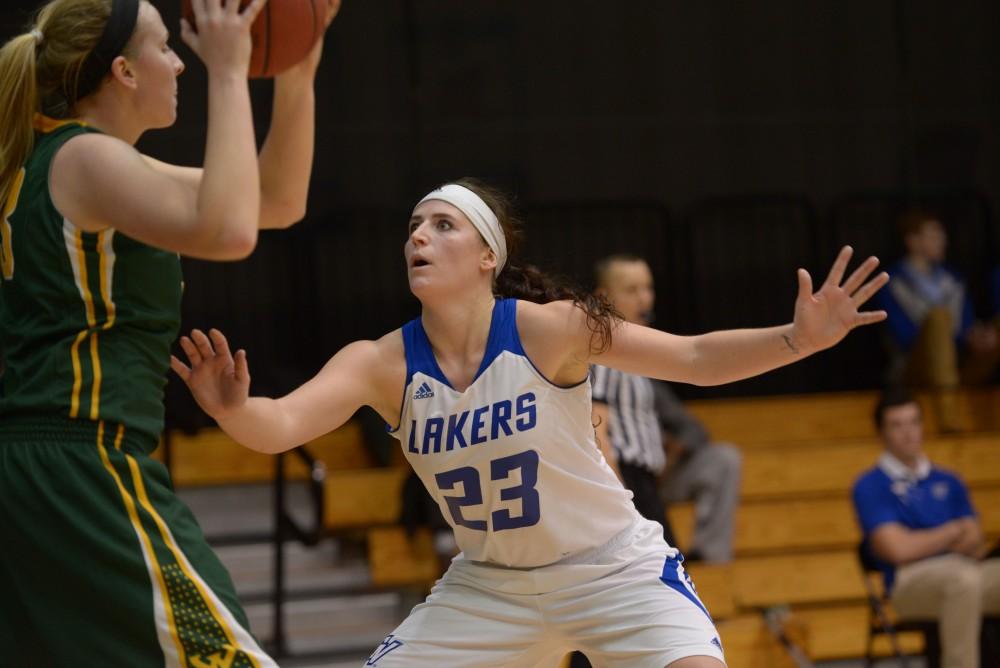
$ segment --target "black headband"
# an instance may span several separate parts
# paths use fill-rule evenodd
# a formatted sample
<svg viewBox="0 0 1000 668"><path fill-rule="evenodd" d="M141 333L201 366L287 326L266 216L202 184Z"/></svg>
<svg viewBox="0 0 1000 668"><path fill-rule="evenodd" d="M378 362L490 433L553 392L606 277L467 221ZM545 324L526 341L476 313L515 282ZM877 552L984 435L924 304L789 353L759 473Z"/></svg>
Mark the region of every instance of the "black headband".
<svg viewBox="0 0 1000 668"><path fill-rule="evenodd" d="M122 52L135 30L140 0L112 0L110 15L96 46L87 56L81 68L76 91L65 91L67 99L71 105L76 101L96 91L115 58Z"/></svg>

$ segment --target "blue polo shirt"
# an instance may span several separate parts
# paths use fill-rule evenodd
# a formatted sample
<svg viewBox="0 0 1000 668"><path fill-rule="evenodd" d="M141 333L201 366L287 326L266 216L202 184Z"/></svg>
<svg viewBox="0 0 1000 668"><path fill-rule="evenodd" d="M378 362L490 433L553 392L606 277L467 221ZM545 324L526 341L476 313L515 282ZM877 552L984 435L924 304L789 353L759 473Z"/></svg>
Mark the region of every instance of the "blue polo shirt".
<svg viewBox="0 0 1000 668"><path fill-rule="evenodd" d="M888 523L898 523L906 528L916 530L933 528L955 519L976 515L971 504L966 486L954 473L933 466L925 460L915 473L890 454L884 453L877 466L863 474L855 483L852 494L855 509L866 543L876 527ZM883 575L887 593L891 590L896 568L872 555Z"/></svg>

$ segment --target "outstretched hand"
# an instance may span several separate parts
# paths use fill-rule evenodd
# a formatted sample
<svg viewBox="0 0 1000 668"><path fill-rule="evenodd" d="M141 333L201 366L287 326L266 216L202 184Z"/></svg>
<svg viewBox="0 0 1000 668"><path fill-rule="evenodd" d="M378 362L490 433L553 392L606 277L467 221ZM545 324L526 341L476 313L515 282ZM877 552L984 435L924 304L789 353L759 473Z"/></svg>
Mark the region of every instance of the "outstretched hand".
<svg viewBox="0 0 1000 668"><path fill-rule="evenodd" d="M793 327L793 345L804 347L806 351L812 352L828 348L839 342L855 327L876 323L886 319L886 311L859 311L860 307L889 281L888 273L882 272L868 280L880 262L875 256L869 257L844 281L843 277L853 252L851 246L845 246L837 256L825 281L817 293L813 293L812 279L805 269L798 269L799 292L796 300Z"/></svg>
<svg viewBox="0 0 1000 668"><path fill-rule="evenodd" d="M190 367L171 354L171 367L186 384L200 407L213 418L220 418L229 412L242 407L248 398L250 379L245 350L240 349L232 356L225 336L218 330L211 329L208 336L196 328L189 337L181 336L180 344L188 359Z"/></svg>

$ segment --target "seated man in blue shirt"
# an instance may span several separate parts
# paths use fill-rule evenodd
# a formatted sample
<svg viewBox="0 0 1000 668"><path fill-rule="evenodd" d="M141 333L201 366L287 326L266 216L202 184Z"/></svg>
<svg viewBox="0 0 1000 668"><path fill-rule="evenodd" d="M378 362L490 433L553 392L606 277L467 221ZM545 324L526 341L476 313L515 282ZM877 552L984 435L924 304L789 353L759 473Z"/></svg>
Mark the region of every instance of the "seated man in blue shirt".
<svg viewBox="0 0 1000 668"><path fill-rule="evenodd" d="M957 408L956 390L959 384L981 384L989 380L1000 362L1000 333L996 324L975 320L967 288L962 278L945 264L947 237L945 229L936 216L915 209L901 216L899 225L906 252L905 257L889 268L890 284L876 296L876 301L888 314L886 324L891 344L890 382L897 383L903 381L914 387L933 390L940 428L945 431L960 431L962 427Z"/></svg>
<svg viewBox="0 0 1000 668"><path fill-rule="evenodd" d="M986 552L980 525L965 485L954 473L933 466L924 453L921 407L909 392L900 389L887 392L879 401L874 415L885 449L877 465L857 479L853 491L853 500L867 549L881 568L892 604L901 619L937 620L939 627L943 668L979 668L980 630L983 615L1000 615L1000 559L981 560Z"/></svg>

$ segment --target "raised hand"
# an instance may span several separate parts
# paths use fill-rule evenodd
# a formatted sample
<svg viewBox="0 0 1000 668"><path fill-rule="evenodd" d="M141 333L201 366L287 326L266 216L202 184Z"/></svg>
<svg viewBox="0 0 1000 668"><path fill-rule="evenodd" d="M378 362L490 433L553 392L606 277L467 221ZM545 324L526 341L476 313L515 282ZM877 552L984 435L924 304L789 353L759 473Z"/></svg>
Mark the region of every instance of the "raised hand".
<svg viewBox="0 0 1000 668"><path fill-rule="evenodd" d="M322 55L325 33L318 38L308 55L299 63L278 75L275 79L305 76L311 80L315 75ZM325 20L324 31L329 27L338 14L341 8L341 0L327 0L327 9Z"/></svg>
<svg viewBox="0 0 1000 668"><path fill-rule="evenodd" d="M240 0L190 0L196 26L190 25L186 19L181 18L181 38L201 59L210 73L222 73L231 72L245 77L248 71L252 48L250 28L267 0L252 0L243 11L239 10Z"/></svg>
<svg viewBox="0 0 1000 668"><path fill-rule="evenodd" d="M336 17L340 10L342 4L342 0L328 0L327 5L327 13L325 26L328 27Z"/></svg>
<svg viewBox="0 0 1000 668"><path fill-rule="evenodd" d="M889 281L888 273L882 272L868 280L880 262L875 256L869 257L844 281L843 277L853 252L851 246L845 246L837 256L825 281L818 292L814 293L810 274L804 269L798 269L799 292L796 300L791 347L803 347L809 352L825 349L834 345L844 338L850 330L856 327L880 322L886 318L886 311L858 311L860 307Z"/></svg>
<svg viewBox="0 0 1000 668"><path fill-rule="evenodd" d="M183 380L202 409L214 418L219 418L243 406L248 398L250 378L245 351L241 349L233 356L230 352L227 340L219 330L211 329L208 336L196 328L189 337L181 336L180 343L188 359L190 367L171 354L171 367Z"/></svg>

